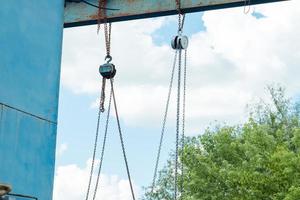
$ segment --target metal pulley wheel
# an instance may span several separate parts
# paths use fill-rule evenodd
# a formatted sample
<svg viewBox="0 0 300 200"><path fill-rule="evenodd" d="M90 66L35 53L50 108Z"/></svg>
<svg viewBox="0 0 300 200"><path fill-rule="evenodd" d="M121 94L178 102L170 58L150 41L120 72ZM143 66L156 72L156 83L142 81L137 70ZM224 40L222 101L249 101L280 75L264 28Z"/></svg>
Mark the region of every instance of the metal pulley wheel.
<svg viewBox="0 0 300 200"><path fill-rule="evenodd" d="M179 49L187 49L188 45L188 37L184 35L179 35L175 36L172 40L171 43L172 48L176 50Z"/></svg>
<svg viewBox="0 0 300 200"><path fill-rule="evenodd" d="M114 78L114 77L116 73L115 65L109 62L113 59L112 58L111 56L107 56L106 58L107 62L105 63L106 64L100 65L99 71L102 76L107 79L111 79Z"/></svg>

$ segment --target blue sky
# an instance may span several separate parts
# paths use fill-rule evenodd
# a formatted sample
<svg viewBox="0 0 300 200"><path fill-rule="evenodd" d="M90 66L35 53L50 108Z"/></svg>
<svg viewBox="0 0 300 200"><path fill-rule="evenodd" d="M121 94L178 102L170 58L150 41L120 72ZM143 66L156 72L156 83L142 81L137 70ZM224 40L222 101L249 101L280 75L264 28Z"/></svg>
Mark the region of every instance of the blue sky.
<svg viewBox="0 0 300 200"><path fill-rule="evenodd" d="M246 105L262 99L268 101L265 88L268 84L279 83L287 88L287 94L292 97L299 97L299 85L298 81L300 53L300 42L297 40L300 34L300 15L296 8L300 6L299 1L253 6L249 14L243 14L243 8L228 9L187 15L184 32L190 37L188 64L187 127L187 135L201 134L205 128L217 123L236 124L242 123L247 116ZM132 176L137 190L141 191L141 187L148 186L152 178L163 113L169 80L170 69L173 55L169 45L171 38L176 32L177 20L175 16L126 22L113 24L112 35L112 56L117 68L117 74L115 78L116 95L119 105L122 127ZM54 200L78 200L83 198L89 167L86 162L91 156L95 132L97 113L96 101L99 95L101 78L98 73L98 66L103 63L104 53L104 43L102 33L97 37L95 25L65 30L62 63L62 79L60 91L55 185ZM114 117L111 118L108 140L103 166L103 182L101 186L105 191L100 194L102 200L130 199L124 163ZM161 167L165 164L170 152L174 148L175 130L175 96L173 95L162 154ZM101 130L100 139L104 136Z"/></svg>
<svg viewBox="0 0 300 200"><path fill-rule="evenodd" d="M57 159L57 166L62 165L66 165L75 163L84 168L87 159L91 157L93 143L95 135L95 130L97 114L96 110L90 108L90 103L97 98L97 95L77 95L62 86L60 92L58 138L58 147L65 142L68 147L67 151ZM145 127L147 128L139 127L137 128L124 125L123 122L123 127L128 155L133 177L138 185L147 186L152 179L155 160L160 133L160 128ZM123 178L127 178L125 173L124 163L120 146L119 138L114 118L112 118L111 128L109 132L109 136L104 164L103 173L110 174L118 174ZM161 45L170 43L170 38L176 33L177 27L177 22L173 20L167 23L152 34L155 44ZM185 33L189 36L205 29L203 23L201 23L202 13L187 14L185 28ZM166 135L164 144L165 146L163 153L161 165L162 167L174 145L175 129L170 127ZM101 140L103 133L103 123L100 134ZM117 73L116 79L122 75ZM160 114L163 116L163 109ZM162 101L166 98L162 96ZM166 84L169 82L166 79ZM103 117L101 122L104 122Z"/></svg>

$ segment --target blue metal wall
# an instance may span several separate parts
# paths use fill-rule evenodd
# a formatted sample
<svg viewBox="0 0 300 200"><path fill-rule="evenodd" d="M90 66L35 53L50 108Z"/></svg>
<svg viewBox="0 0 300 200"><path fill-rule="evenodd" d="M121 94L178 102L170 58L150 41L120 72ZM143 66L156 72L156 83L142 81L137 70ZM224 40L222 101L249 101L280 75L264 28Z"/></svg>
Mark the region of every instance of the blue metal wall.
<svg viewBox="0 0 300 200"><path fill-rule="evenodd" d="M57 117L60 69L63 23L63 14L64 4L63 0L10 0L8 1L1 1L0 8L0 182L12 185L14 193L18 193L35 196L42 200L48 200L52 199L52 193L54 173Z"/></svg>

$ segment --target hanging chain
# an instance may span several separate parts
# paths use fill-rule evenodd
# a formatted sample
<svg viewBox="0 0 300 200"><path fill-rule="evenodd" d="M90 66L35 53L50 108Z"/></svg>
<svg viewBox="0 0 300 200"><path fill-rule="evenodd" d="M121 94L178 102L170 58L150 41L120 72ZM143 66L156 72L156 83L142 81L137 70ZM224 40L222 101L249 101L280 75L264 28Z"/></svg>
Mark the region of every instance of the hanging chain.
<svg viewBox="0 0 300 200"><path fill-rule="evenodd" d="M96 198L97 190L98 190L99 180L101 175L101 171L103 163L105 150L107 138L108 128L110 116L111 105L112 97L112 88L110 94L108 109L107 112L106 120L105 129L103 140L101 154L100 158L100 162L97 177L94 192L93 196L93 200L97 199Z"/></svg>
<svg viewBox="0 0 300 200"><path fill-rule="evenodd" d="M106 59L111 59L110 53L111 39L111 23L108 24L108 26L106 22L104 25L105 44L106 46ZM104 107L105 97L105 88L106 78L103 77L102 82L102 89L100 101L100 108L101 112L103 112L105 111Z"/></svg>
<svg viewBox="0 0 300 200"><path fill-rule="evenodd" d="M85 199L88 200L89 196L89 195L91 184L93 173L95 161L95 157L97 149L98 140L99 130L100 123L101 111L102 113L101 108L101 101L99 104L98 115L96 129L96 133L94 145L93 152L91 167L89 178L89 179L86 195Z"/></svg>
<svg viewBox="0 0 300 200"><path fill-rule="evenodd" d="M181 0L176 0L176 5L178 13L178 33L181 33L184 25L185 18L185 14L182 14L181 7Z"/></svg>
<svg viewBox="0 0 300 200"><path fill-rule="evenodd" d="M151 193L153 193L155 187L157 174L160 157L161 151L164 135L166 122L168 113L170 100L173 83L174 78L174 74L176 65L178 51L176 49L173 63L171 75L169 86L168 94L167 99L164 116L163 117L163 121L162 126L160 139L158 151L157 155L156 162L153 179L152 184Z"/></svg>
<svg viewBox="0 0 300 200"><path fill-rule="evenodd" d="M185 117L186 107L186 84L187 66L187 48L184 53L184 66L183 79L184 77L183 84L183 98L182 118L182 128L181 145L181 184L180 188L181 196L181 200L184 198L184 163L184 159L185 153L184 155L185 139L185 121L186 115Z"/></svg>
<svg viewBox="0 0 300 200"><path fill-rule="evenodd" d="M86 195L85 199L88 200L90 191L91 185L94 169L96 152L97 152L97 148L99 132L100 120L101 112L104 112L105 91L106 80L103 76L100 98L98 113L97 123L96 128L96 133L93 151L92 162L91 167L88 184ZM98 187L98 183L101 170L104 153L105 146L108 126L110 109L111 105L111 99L112 91L111 93L109 103L109 108L107 115L106 126L104 138L101 155L101 161L98 173L96 186L94 192L93 199L95 199L96 193ZM109 30L107 30L107 25L105 22L105 35L107 58L110 57L110 48L111 28L111 24L109 24ZM106 0L99 0L98 21L98 28L97 32L99 32L102 15L106 16L105 10L100 8L105 7L106 3ZM106 23L106 17L104 17L105 21Z"/></svg>
<svg viewBox="0 0 300 200"><path fill-rule="evenodd" d="M181 23L181 0L176 0L176 5L178 13L178 32L182 31L181 30L181 26L182 28Z"/></svg>
<svg viewBox="0 0 300 200"><path fill-rule="evenodd" d="M125 163L126 167L126 170L130 186L132 196L133 200L135 200L135 196L133 188L133 186L129 169L129 166L126 154L126 152L123 137L118 113L116 100L115 95L113 81L114 80L110 79L112 94L113 100L115 111L116 118L118 127L119 134L122 150Z"/></svg>
<svg viewBox="0 0 300 200"><path fill-rule="evenodd" d="M103 112L105 111L104 107L105 99L105 93L106 79L104 78L102 78L102 86L101 90L100 103L100 111Z"/></svg>
<svg viewBox="0 0 300 200"><path fill-rule="evenodd" d="M175 173L174 182L175 186L174 191L174 199L177 200L178 186L178 163L179 145L180 119L180 104L181 96L180 92L181 86L181 63L182 51L183 50L179 49L178 66L178 74L177 93L177 106L176 125L176 140L175 159Z"/></svg>
<svg viewBox="0 0 300 200"><path fill-rule="evenodd" d="M111 23L105 23L104 26L105 39L106 49L106 56L110 56L111 39Z"/></svg>
<svg viewBox="0 0 300 200"><path fill-rule="evenodd" d="M179 49L178 66L178 74L177 93L177 106L176 125L176 140L175 159L175 164L174 187L174 199L177 200L178 180L178 160L179 142L179 129L180 123L179 125L180 117L180 95L181 71L181 57L182 51L183 50ZM182 30L181 11L181 0L176 0L176 2L178 13L178 34L181 34Z"/></svg>
<svg viewBox="0 0 300 200"><path fill-rule="evenodd" d="M186 48L182 46L182 43L180 45L179 51L178 66L178 72L177 105L176 127L176 140L175 161L175 175L174 180L175 184L174 189L174 199L177 200L178 194L178 173L179 167L181 168L181 174L180 195L180 199L184 198L183 197L184 187L183 183L184 179L184 169L183 162L185 139L185 112L186 90L186 63L187 53ZM182 126L181 151L181 165L180 167L179 164L179 154L179 146L180 118L181 90L181 75L182 55L182 47L185 49L184 56L184 81L183 86L182 119ZM180 0L176 0L176 2L178 13L178 37L182 37L181 36L183 30L185 19L185 14L182 14L181 7L181 2ZM173 47L178 48L178 44ZM179 41L177 42L182 42L183 41Z"/></svg>

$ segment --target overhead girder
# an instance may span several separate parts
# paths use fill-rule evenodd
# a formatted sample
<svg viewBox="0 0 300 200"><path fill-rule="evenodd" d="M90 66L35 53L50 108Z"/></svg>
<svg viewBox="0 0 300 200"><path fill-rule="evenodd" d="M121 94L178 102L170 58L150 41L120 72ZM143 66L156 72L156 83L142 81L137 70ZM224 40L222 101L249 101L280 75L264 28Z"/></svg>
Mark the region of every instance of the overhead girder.
<svg viewBox="0 0 300 200"><path fill-rule="evenodd" d="M175 0L107 0L106 8L113 8L118 10L107 10L106 12L107 22L125 21L134 19L138 19L162 16L171 15L177 13ZM97 24L98 18L98 9L79 0L66 0L65 6L64 19L64 27L71 27L88 25ZM274 2L287 1L285 0L182 0L181 2L182 12L186 13L197 12L241 6L248 4L254 5L255 4L260 4ZM92 4L98 5L98 0L85 0Z"/></svg>

